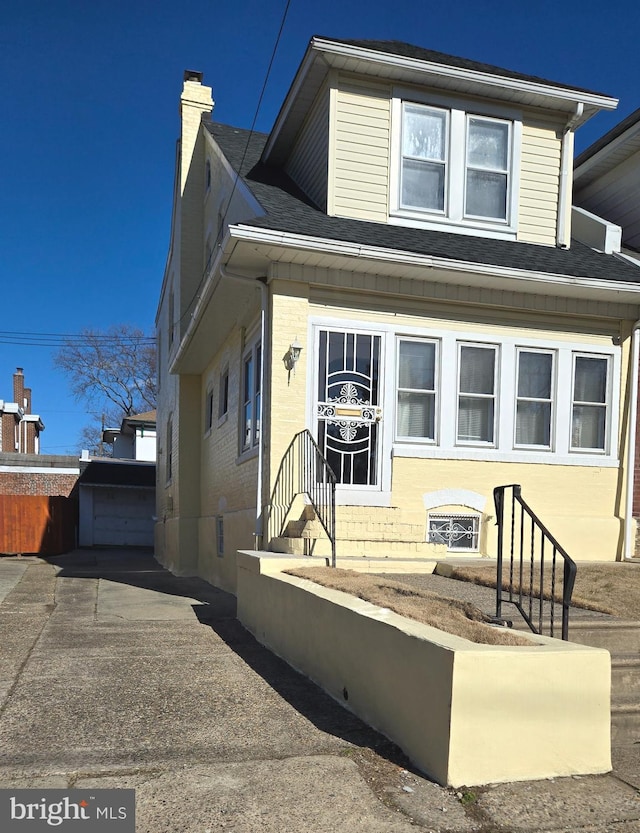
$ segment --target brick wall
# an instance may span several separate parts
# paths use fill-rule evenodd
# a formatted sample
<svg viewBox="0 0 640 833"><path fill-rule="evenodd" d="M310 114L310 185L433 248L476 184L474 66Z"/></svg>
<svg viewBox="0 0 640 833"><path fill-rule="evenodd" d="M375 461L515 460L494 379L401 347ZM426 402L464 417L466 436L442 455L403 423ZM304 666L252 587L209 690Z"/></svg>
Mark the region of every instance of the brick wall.
<svg viewBox="0 0 640 833"><path fill-rule="evenodd" d="M4 452L13 453L16 449L16 445L15 441L16 437L15 432L16 421L14 413L5 413L0 416L2 424L1 428L2 432L1 444L0 449Z"/></svg>
<svg viewBox="0 0 640 833"><path fill-rule="evenodd" d="M76 456L6 453L2 452L0 456L0 495L20 495L69 496L75 485L79 476L79 462Z"/></svg>

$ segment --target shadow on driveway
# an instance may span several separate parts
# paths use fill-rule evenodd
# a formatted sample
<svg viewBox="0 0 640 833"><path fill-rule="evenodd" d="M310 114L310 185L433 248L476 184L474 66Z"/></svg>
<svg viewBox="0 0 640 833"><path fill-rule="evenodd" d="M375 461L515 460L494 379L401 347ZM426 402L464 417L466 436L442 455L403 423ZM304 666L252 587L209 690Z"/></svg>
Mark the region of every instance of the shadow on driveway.
<svg viewBox="0 0 640 833"><path fill-rule="evenodd" d="M233 595L217 588L200 578L175 576L157 562L150 551L132 550L90 550L86 549L44 559L58 568L58 578L104 579L113 582L200 602L192 606L196 618L203 625L212 629L222 641L291 706L320 730L361 748L372 750L390 763L413 772L417 771L398 747L366 724L330 697L320 688L259 643L236 619L236 600Z"/></svg>

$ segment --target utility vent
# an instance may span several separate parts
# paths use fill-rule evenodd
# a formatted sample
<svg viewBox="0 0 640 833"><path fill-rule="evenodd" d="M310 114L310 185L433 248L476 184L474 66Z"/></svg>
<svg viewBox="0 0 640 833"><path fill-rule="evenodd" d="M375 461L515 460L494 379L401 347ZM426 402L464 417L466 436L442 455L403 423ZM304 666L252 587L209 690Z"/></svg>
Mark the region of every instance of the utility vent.
<svg viewBox="0 0 640 833"><path fill-rule="evenodd" d="M457 551L478 551L478 545L480 518L476 515L428 514L428 522L427 541L433 543L442 543L447 545L448 550Z"/></svg>

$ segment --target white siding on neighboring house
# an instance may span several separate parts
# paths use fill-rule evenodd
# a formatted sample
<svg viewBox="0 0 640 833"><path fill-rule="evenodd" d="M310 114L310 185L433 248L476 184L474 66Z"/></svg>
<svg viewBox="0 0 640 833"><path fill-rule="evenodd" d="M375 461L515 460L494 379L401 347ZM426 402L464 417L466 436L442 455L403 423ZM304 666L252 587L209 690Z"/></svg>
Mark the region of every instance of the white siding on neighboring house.
<svg viewBox="0 0 640 833"><path fill-rule="evenodd" d="M285 169L289 175L320 209L326 212L327 202L329 127L329 91L326 86L320 93L300 132Z"/></svg>
<svg viewBox="0 0 640 833"><path fill-rule="evenodd" d="M560 128L556 125L525 118L523 122L520 185L518 240L555 246L559 190L560 162L561 147Z"/></svg>
<svg viewBox="0 0 640 833"><path fill-rule="evenodd" d="M640 193L640 150L612 170L602 175L586 187L581 187L579 179L576 185L576 204L622 227L623 231L623 244L640 248L640 203L638 197Z"/></svg>
<svg viewBox="0 0 640 833"><path fill-rule="evenodd" d="M328 214L385 223L388 218L389 194L389 164L391 133L391 89L390 85L340 76L338 89L334 90L334 104L332 132L334 139L331 151L332 157L330 165L331 179Z"/></svg>

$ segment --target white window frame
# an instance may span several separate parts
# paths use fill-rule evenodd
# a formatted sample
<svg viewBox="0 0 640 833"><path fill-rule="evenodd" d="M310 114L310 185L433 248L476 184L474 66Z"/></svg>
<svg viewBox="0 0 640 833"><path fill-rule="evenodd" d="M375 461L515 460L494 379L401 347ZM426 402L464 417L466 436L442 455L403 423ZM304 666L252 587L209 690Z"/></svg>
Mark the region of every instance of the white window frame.
<svg viewBox="0 0 640 833"><path fill-rule="evenodd" d="M391 108L391 143L389 223L400 225L485 236L501 239L515 239L517 234L522 136L522 113L518 109L473 100L422 93L413 89L399 87L394 89ZM401 202L403 112L405 103L421 105L434 110L446 110L448 114L444 212L402 207ZM509 167L507 172L507 219L472 216L465 214L468 122L470 117L509 124Z"/></svg>
<svg viewBox="0 0 640 833"><path fill-rule="evenodd" d="M227 364L220 374L219 380L218 401L218 426L228 419L229 402L229 367Z"/></svg>
<svg viewBox="0 0 640 833"><path fill-rule="evenodd" d="M261 402L262 398L260 372L261 345L260 340L256 340L246 346L243 352L241 366L240 405L239 423L240 427L239 438L239 451L241 456L247 455L259 446L261 418ZM247 399L246 382L246 366L250 360L253 368L251 383L251 390ZM245 415L247 405L251 405L251 416L249 432L250 436L247 441L247 422Z"/></svg>
<svg viewBox="0 0 640 833"><path fill-rule="evenodd" d="M166 431L166 444L165 467L165 480L167 485L171 483L173 478L173 415L170 414L167 422Z"/></svg>
<svg viewBox="0 0 640 833"><path fill-rule="evenodd" d="M500 348L499 344L464 340L458 340L457 345L456 382L456 406L455 429L456 445L465 446L496 447L499 443L499 418L500 396L499 374L500 368ZM494 355L493 394L485 394L469 393L460 389L460 381L462 365L462 351L465 347L489 350L493 350ZM459 438L459 421L460 411L459 402L461 396L477 399L493 400L493 427L491 440L465 440Z"/></svg>
<svg viewBox="0 0 640 833"><path fill-rule="evenodd" d="M204 431L205 436L209 435L213 427L213 387L210 383L206 390L205 402L204 425L205 426Z"/></svg>
<svg viewBox="0 0 640 833"><path fill-rule="evenodd" d="M569 436L569 452L575 454L585 454L601 456L608 454L611 441L611 410L612 406L611 373L611 359L607 354L575 351L572 353L571 372L571 390ZM576 405L584 405L604 408L605 417L604 438L604 448L591 448L573 445L572 439L573 427L573 410ZM606 361L605 403L588 402L575 399L575 387L576 361L579 358L598 359Z"/></svg>
<svg viewBox="0 0 640 833"><path fill-rule="evenodd" d="M396 353L395 400L394 435L396 441L418 442L424 444L437 445L439 440L440 408L440 357L439 340L431 338L421 338L399 335L396 339ZM400 342L415 342L433 345L435 353L434 362L434 391L400 387ZM434 438L408 436L400 434L398 430L398 404L400 392L408 392L434 394Z"/></svg>
<svg viewBox="0 0 640 833"><path fill-rule="evenodd" d="M513 449L529 449L550 452L554 451L555 445L556 410L557 390L556 382L557 372L557 350L526 346L517 346L515 356L515 374L513 417ZM522 397L518 395L518 388L520 368L519 358L522 353L536 353L552 356L550 392L550 400L532 397ZM549 445L526 444L517 442L517 413L519 401L550 403Z"/></svg>

